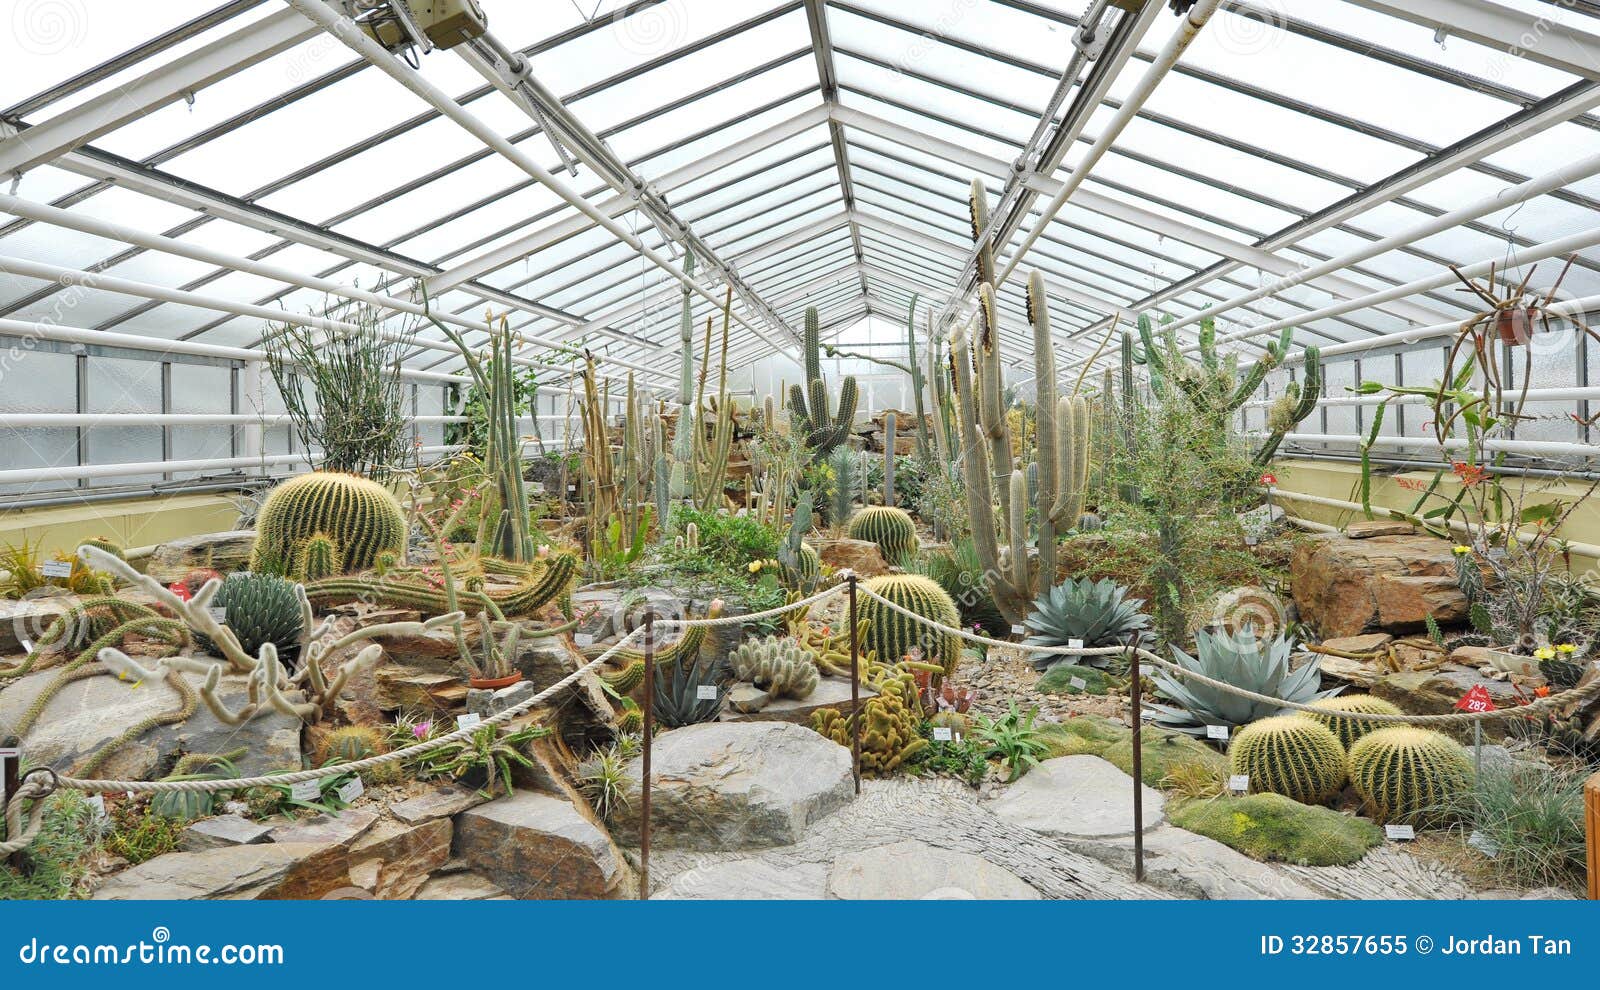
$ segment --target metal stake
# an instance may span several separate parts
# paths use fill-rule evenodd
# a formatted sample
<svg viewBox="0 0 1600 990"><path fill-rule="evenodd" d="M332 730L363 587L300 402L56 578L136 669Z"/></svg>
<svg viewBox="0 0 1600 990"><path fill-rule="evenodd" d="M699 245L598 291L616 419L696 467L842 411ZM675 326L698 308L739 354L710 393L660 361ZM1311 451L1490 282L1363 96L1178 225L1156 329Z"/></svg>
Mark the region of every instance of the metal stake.
<svg viewBox="0 0 1600 990"><path fill-rule="evenodd" d="M639 899L649 899L649 865L651 828L653 712L654 690L654 628L655 613L651 611L644 616L645 640L643 650L644 678L642 765L641 840Z"/></svg>
<svg viewBox="0 0 1600 990"><path fill-rule="evenodd" d="M848 577L848 603L850 648L852 712L852 753L854 786L856 795L861 794L861 715L857 602L857 576L852 572Z"/></svg>
<svg viewBox="0 0 1600 990"><path fill-rule="evenodd" d="M1145 877L1143 838L1142 773L1141 665L1137 646L1130 649L1131 667L1132 751L1134 831L1135 880L1142 883Z"/></svg>

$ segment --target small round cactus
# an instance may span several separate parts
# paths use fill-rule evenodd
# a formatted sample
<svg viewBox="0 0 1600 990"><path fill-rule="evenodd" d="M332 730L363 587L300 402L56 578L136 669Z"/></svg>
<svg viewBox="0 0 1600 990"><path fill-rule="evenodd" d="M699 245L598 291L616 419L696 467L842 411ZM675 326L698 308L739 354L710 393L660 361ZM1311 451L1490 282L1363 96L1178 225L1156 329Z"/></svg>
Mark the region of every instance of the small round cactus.
<svg viewBox="0 0 1600 990"><path fill-rule="evenodd" d="M736 678L753 684L774 698L785 697L804 699L814 691L819 681L819 674L813 654L790 637L769 636L761 639L753 638L740 644L729 653L728 660Z"/></svg>
<svg viewBox="0 0 1600 990"><path fill-rule="evenodd" d="M1260 720L1245 727L1237 733L1229 749L1231 773L1248 775L1251 792L1277 793L1305 804L1325 804L1340 793L1346 777L1345 752L1333 732L1309 719L1292 716L1278 716Z"/></svg>
<svg viewBox="0 0 1600 990"><path fill-rule="evenodd" d="M326 533L317 533L299 545L296 554L296 565L295 572L301 581L311 582L336 576L340 573L338 557L340 553L335 542Z"/></svg>
<svg viewBox="0 0 1600 990"><path fill-rule="evenodd" d="M867 506L858 511L850 520L847 531L850 538L874 542L879 546L885 559L892 564L896 564L917 551L919 542L914 523L910 515L902 509L885 506Z"/></svg>
<svg viewBox="0 0 1600 990"><path fill-rule="evenodd" d="M369 726L352 725L334 729L323 735L317 748L318 764L323 767L332 763L350 763L376 755L381 755L389 751L389 747L382 733Z"/></svg>
<svg viewBox="0 0 1600 990"><path fill-rule="evenodd" d="M1345 717L1343 713L1401 715L1401 709L1386 700L1370 695L1357 695L1327 697L1310 702L1308 706L1318 709L1317 713L1303 712L1301 716L1315 721L1332 731L1338 738L1342 746L1347 750L1358 740L1369 733L1385 727L1388 723Z"/></svg>
<svg viewBox="0 0 1600 990"><path fill-rule="evenodd" d="M1471 787L1474 779L1473 761L1462 746L1439 732L1411 727L1379 729L1359 739L1349 751L1349 775L1369 814L1378 822L1414 822L1441 816L1452 801Z"/></svg>

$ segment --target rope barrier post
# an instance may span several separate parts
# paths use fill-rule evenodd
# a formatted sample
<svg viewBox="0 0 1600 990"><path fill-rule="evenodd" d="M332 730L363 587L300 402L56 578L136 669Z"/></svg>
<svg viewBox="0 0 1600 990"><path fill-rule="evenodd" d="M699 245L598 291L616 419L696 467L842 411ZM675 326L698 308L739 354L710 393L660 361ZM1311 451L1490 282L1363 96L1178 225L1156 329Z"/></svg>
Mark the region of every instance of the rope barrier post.
<svg viewBox="0 0 1600 990"><path fill-rule="evenodd" d="M640 833L641 841L639 899L649 899L649 864L651 829L653 714L655 670L654 665L654 632L655 614L652 610L644 616L645 640L643 647L644 678L642 762L642 792Z"/></svg>
<svg viewBox="0 0 1600 990"><path fill-rule="evenodd" d="M1600 900L1600 772L1587 779L1584 791L1586 815L1587 857L1587 892L1589 900Z"/></svg>
<svg viewBox="0 0 1600 990"><path fill-rule="evenodd" d="M857 602L857 576L852 571L848 577L848 616L850 643L852 751L853 774L855 794L861 794L861 740L859 652Z"/></svg>
<svg viewBox="0 0 1600 990"><path fill-rule="evenodd" d="M0 817L18 790L21 755L20 750L20 740L13 736L8 736L0 740ZM21 869L23 865L23 855L20 851L11 855L7 860L12 867ZM12 839L16 837L7 835L3 838Z"/></svg>
<svg viewBox="0 0 1600 990"><path fill-rule="evenodd" d="M1143 882L1145 876L1143 838L1142 765L1141 663L1138 649L1136 645L1130 649L1130 686L1132 721L1132 763L1134 830L1133 842L1136 882Z"/></svg>

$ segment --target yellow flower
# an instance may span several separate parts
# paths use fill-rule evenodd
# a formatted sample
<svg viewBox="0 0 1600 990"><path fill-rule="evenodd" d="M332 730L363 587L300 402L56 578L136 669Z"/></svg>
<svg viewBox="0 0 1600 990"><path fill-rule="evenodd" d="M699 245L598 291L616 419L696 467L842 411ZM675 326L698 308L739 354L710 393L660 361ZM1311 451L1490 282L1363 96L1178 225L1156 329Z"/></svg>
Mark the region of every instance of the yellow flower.
<svg viewBox="0 0 1600 990"><path fill-rule="evenodd" d="M1552 659L1555 655L1555 651L1550 647L1546 646L1537 648L1534 653L1535 658L1542 660Z"/></svg>
<svg viewBox="0 0 1600 990"><path fill-rule="evenodd" d="M1576 645L1569 643L1557 644L1556 648L1557 652L1564 654L1572 654L1576 652Z"/></svg>
<svg viewBox="0 0 1600 990"><path fill-rule="evenodd" d="M759 572L762 567L762 562L758 560L759 561L752 561L748 566L748 572L753 574Z"/></svg>
<svg viewBox="0 0 1600 990"><path fill-rule="evenodd" d="M1454 547L1452 552L1457 555L1466 555L1471 553L1473 549L1469 546L1463 545L1458 545Z"/></svg>

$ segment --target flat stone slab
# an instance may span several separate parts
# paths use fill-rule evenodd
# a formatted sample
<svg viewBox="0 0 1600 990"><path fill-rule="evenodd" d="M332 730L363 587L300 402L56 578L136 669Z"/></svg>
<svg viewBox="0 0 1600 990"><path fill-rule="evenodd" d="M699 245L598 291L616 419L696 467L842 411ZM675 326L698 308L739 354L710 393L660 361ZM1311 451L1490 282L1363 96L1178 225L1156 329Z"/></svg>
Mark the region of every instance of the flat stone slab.
<svg viewBox="0 0 1600 990"><path fill-rule="evenodd" d="M254 530L235 530L194 536L161 544L153 552L146 564L145 573L164 584L179 581L194 569L213 569L224 573L247 569L256 534Z"/></svg>
<svg viewBox="0 0 1600 990"><path fill-rule="evenodd" d="M840 899L859 900L967 899L990 900L1040 900L1039 892L1012 873L976 855L940 848L918 840L907 840L839 855L834 861L828 885L828 894Z"/></svg>
<svg viewBox="0 0 1600 990"><path fill-rule="evenodd" d="M854 794L850 751L806 728L782 722L712 722L674 729L656 737L653 755L652 842L662 847L708 850L754 849L796 843L809 825L849 802ZM613 824L618 835L637 840L642 802L642 757L629 762L623 787L627 801Z"/></svg>
<svg viewBox="0 0 1600 990"><path fill-rule="evenodd" d="M178 848L182 851L195 852L224 847L255 844L267 841L272 827L255 822L236 814L227 814L196 821L185 827L180 836Z"/></svg>
<svg viewBox="0 0 1600 990"><path fill-rule="evenodd" d="M618 896L629 868L605 831L578 812L570 802L545 794L521 791L461 813L455 820L454 852L516 897L528 899L604 899Z"/></svg>
<svg viewBox="0 0 1600 990"><path fill-rule="evenodd" d="M1003 819L1047 835L1084 838L1109 838L1134 834L1132 778L1104 759L1091 755L1075 755L1046 760L987 802L986 809ZM1158 791L1142 784L1144 825L1147 832L1164 822L1164 796Z"/></svg>
<svg viewBox="0 0 1600 990"><path fill-rule="evenodd" d="M378 819L376 812L359 809L348 809L336 814L321 814L280 824L272 828L268 839L273 842L280 842L349 845L369 831Z"/></svg>
<svg viewBox="0 0 1600 990"><path fill-rule="evenodd" d="M337 845L296 843L264 843L190 852L177 852L157 857L110 878L92 896L98 900L286 899L314 900L349 884L347 850Z"/></svg>
<svg viewBox="0 0 1600 990"><path fill-rule="evenodd" d="M817 863L792 863L780 866L761 859L742 859L696 867L679 874L665 890L651 894L654 900L818 900L827 897L827 867Z"/></svg>
<svg viewBox="0 0 1600 990"><path fill-rule="evenodd" d="M1146 878L1149 883L1180 896L1217 900L1246 900L1261 899L1291 900L1323 899L1323 895L1274 865L1257 861L1213 839L1169 825L1147 830L1144 837ZM1134 867L1133 839L1131 835L1107 839L1072 839L1065 843L1074 850L1131 873Z"/></svg>
<svg viewBox="0 0 1600 990"><path fill-rule="evenodd" d="M486 799L475 791L449 783L412 798L391 805L389 811L392 816L402 822L414 825L440 818L452 817L475 806L485 803Z"/></svg>
<svg viewBox="0 0 1600 990"><path fill-rule="evenodd" d="M722 720L733 722L752 721L779 721L809 727L812 713L825 708L835 708L847 713L851 702L850 686L847 679L822 677L811 695L804 699L782 698L769 701L757 712L742 713L731 708L722 715ZM877 695L875 691L862 686L859 697L863 704Z"/></svg>

